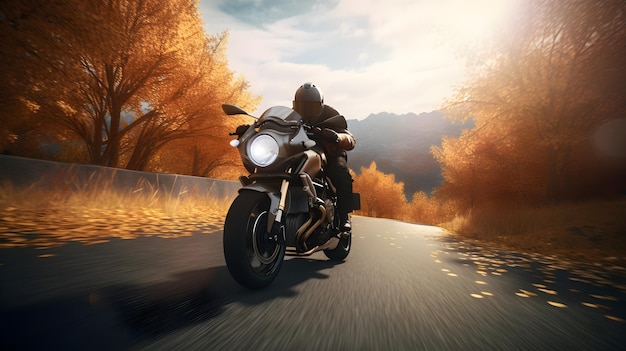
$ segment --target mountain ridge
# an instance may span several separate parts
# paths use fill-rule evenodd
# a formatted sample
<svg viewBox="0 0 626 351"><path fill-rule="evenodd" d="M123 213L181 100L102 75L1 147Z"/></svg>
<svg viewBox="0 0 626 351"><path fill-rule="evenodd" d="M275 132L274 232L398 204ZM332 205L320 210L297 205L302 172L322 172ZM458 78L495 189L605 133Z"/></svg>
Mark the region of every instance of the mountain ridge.
<svg viewBox="0 0 626 351"><path fill-rule="evenodd" d="M387 112L373 113L362 120L351 119L347 120L348 128L357 140L356 148L349 152L349 166L359 175L362 167L368 168L372 162L376 162L378 170L387 174L394 174L396 182L404 182L406 199L411 200L412 194L418 191L422 191L428 194L440 185L443 179L439 165L430 152L431 146L440 146L443 136L457 137L463 129L471 128L472 122L456 123L444 117L440 110L416 114L411 112L400 115Z"/></svg>

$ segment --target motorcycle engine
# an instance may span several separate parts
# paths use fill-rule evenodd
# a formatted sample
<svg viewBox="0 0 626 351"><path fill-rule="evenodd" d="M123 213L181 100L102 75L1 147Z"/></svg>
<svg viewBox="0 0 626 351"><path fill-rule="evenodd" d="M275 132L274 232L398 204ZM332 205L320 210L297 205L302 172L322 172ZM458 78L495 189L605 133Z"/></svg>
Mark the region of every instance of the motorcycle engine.
<svg viewBox="0 0 626 351"><path fill-rule="evenodd" d="M285 225L286 227L286 240L287 246L295 246L295 234L305 223L310 216L307 214L300 213L296 214L291 214L286 217Z"/></svg>
<svg viewBox="0 0 626 351"><path fill-rule="evenodd" d="M335 211L335 207L332 201L328 199L325 200L326 215L327 219L326 219L328 224L332 224L334 223Z"/></svg>

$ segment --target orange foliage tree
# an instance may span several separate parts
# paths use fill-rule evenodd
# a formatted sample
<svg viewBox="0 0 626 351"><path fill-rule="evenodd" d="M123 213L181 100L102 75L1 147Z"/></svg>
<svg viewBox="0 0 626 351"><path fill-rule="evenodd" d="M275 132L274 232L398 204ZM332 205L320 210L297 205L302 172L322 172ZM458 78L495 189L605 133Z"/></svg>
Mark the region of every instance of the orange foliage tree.
<svg viewBox="0 0 626 351"><path fill-rule="evenodd" d="M396 183L394 174L385 174L377 169L376 163L372 162L368 168L361 167L361 174L354 177L354 191L361 193L361 208L360 213L366 216L387 218L402 219L406 218L406 211L407 201L404 192L404 185L402 182Z"/></svg>
<svg viewBox="0 0 626 351"><path fill-rule="evenodd" d="M404 220L434 225L442 223L454 217L456 208L456 203L447 200L443 201L436 196L429 196L423 192L417 192L413 194L411 202L407 202L404 192L404 183L395 181L395 174L386 174L378 170L376 163L372 162L368 168L362 167L360 176L354 175L354 191L361 193L361 209L356 213L368 216Z"/></svg>
<svg viewBox="0 0 626 351"><path fill-rule="evenodd" d="M62 119L68 106L66 102L81 88L78 84L80 72L75 69L79 66L79 60L68 40L81 41L86 50L95 50L91 44L97 42L102 43L107 42L116 33L115 28L97 17L90 11L86 2L78 1L74 3L50 2L43 5L38 1L9 1L0 1L0 70L2 78L0 82L0 151L6 153L25 154L31 156L41 156L40 147L43 141L67 138L69 133L56 122ZM100 38L88 37L88 26L100 27L103 33L111 33Z"/></svg>
<svg viewBox="0 0 626 351"><path fill-rule="evenodd" d="M0 120L46 121L37 124L43 131L39 134L55 135L57 141L79 140L90 163L140 170L154 169L184 173L207 174L216 163L211 157L220 158L225 149L215 146L227 143L227 132L235 121L224 116L220 109L221 103L234 103L252 110L259 100L249 94L247 82L229 70L225 55L227 32L212 37L205 34L195 1L181 0L96 0L41 3L33 0L1 2L0 7L0 24L4 32L0 46L4 62L3 71L14 71L9 80L0 82L0 91L8 93L9 99L0 101L3 106L11 106L10 113L0 115ZM5 148L21 136L14 122L3 134Z"/></svg>
<svg viewBox="0 0 626 351"><path fill-rule="evenodd" d="M600 168L603 161L590 157L594 132L606 122L626 116L626 73L622 61L626 54L626 9L621 0L596 1L532 0L526 2L505 41L494 44L486 53L473 75L444 106L451 118L462 119L473 118L475 125L473 129L465 132L457 139L446 139L440 148L434 148L433 152L441 164L445 181L438 193L443 197L460 199L464 208L505 202L526 203L555 203L580 196L577 173ZM607 182L600 171L595 173L595 185L599 186ZM624 184L612 183L613 191ZM621 172L626 177L623 158Z"/></svg>
<svg viewBox="0 0 626 351"><path fill-rule="evenodd" d="M447 201L443 201L435 195L429 197L426 193L420 191L413 194L411 201L408 205L406 220L432 225L438 225L450 220L455 217L458 206L455 202Z"/></svg>

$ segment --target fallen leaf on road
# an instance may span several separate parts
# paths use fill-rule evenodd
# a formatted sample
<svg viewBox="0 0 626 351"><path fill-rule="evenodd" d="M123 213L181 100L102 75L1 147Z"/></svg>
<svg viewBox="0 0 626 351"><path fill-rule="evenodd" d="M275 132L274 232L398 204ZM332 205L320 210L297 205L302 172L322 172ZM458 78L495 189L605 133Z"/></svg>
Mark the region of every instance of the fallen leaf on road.
<svg viewBox="0 0 626 351"><path fill-rule="evenodd" d="M565 308L568 307L564 304L556 302L550 301L548 301L548 305L549 304L555 307L561 308Z"/></svg>
<svg viewBox="0 0 626 351"><path fill-rule="evenodd" d="M624 320L618 317L609 315L605 315L605 317L614 321L620 322L624 322Z"/></svg>

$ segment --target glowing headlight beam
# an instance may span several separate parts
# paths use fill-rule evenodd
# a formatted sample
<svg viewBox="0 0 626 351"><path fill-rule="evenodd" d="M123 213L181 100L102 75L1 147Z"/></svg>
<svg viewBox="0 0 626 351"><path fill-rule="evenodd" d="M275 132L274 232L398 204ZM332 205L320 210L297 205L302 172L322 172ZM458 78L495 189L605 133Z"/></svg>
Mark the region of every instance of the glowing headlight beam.
<svg viewBox="0 0 626 351"><path fill-rule="evenodd" d="M248 151L248 155L254 164L260 167L264 167L269 165L273 163L276 159L278 155L279 151L279 146L277 141L273 137L263 134L258 136L252 140L249 146Z"/></svg>

